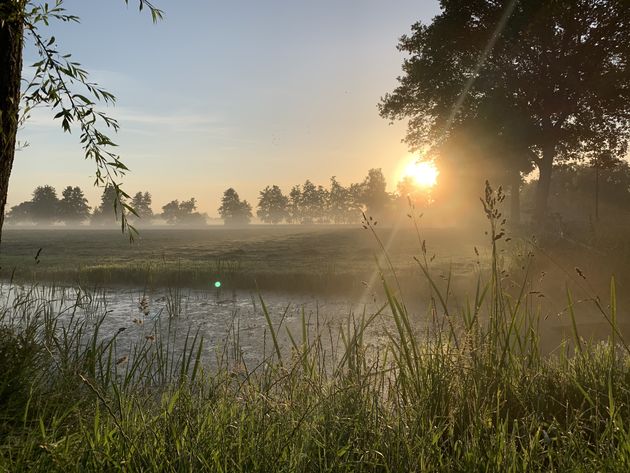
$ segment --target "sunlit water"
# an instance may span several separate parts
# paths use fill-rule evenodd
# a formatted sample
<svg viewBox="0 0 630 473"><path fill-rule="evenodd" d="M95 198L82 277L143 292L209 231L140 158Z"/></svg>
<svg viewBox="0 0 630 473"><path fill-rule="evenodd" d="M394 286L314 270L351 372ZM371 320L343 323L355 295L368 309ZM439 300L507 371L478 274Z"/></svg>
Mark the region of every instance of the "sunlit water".
<svg viewBox="0 0 630 473"><path fill-rule="evenodd" d="M88 332L93 333L102 318L98 339L105 340L116 337L117 355L123 356L131 351L134 344L153 342L159 338L166 339L178 350L183 350L195 334L203 338L204 358L209 359L228 350L235 351L245 360L256 364L272 353L273 347L268 324L262 305L261 298L265 305L283 351L290 351L291 343L289 332L297 343L302 343L303 323L307 326L310 338L320 335L329 351L338 346L340 330L347 329L349 321L358 322L364 314L368 317L378 311L382 304L375 299L350 301L342 298L318 298L295 294L231 292L178 289L147 291L131 289L100 289L94 291L71 287L33 286L2 283L0 287L0 307L10 308L14 317L26 314L42 314L45 310L58 320L58 327L68 326L72 321L86 321ZM374 320L368 332L372 343L384 337L387 319L387 315Z"/></svg>

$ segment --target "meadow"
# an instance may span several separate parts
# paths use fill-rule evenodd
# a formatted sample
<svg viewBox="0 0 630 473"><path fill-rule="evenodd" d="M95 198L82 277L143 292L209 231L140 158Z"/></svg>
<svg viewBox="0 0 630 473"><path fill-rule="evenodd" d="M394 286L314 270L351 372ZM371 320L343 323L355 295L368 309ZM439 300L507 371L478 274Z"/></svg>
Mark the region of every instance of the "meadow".
<svg viewBox="0 0 630 473"><path fill-rule="evenodd" d="M74 284L108 286L209 288L217 281L221 281L226 289L260 289L293 292L349 294L363 291L362 281L368 281L375 271L375 256L381 255L381 250L371 234L359 225L338 226L266 225L253 225L241 228L214 226L203 229L142 229L133 244L117 229L66 230L62 227L51 229L23 229L9 228L4 231L0 259L2 278L9 279L63 282ZM483 232L478 229L460 233L447 229L430 229L423 236L430 244L429 250L436 255L434 263L445 268L451 266L456 274L470 273L476 259L474 245L481 247ZM407 221L398 232L384 227L381 237L388 243L390 257L400 273L410 273L415 265L412 256L421 252L417 235Z"/></svg>
<svg viewBox="0 0 630 473"><path fill-rule="evenodd" d="M133 245L118 230L10 229L3 234L2 270L5 281L0 290L0 471L477 471L626 471L630 466L630 337L624 275L606 274L610 259L604 255L619 242L602 231L596 241L547 235L543 243L503 224L497 195L486 195L487 221L484 228L425 228L415 216L397 229L378 226L253 226L245 228L144 229ZM295 303L307 293L316 304ZM334 299L355 304L325 304ZM597 252L583 251L596 243Z"/></svg>
<svg viewBox="0 0 630 473"><path fill-rule="evenodd" d="M379 285L385 304L374 312L350 312L334 326L302 313L298 324L288 328L283 315L259 300L265 323L262 352L255 362L245 354L237 326L208 353L204 337L192 327L177 329L182 315L174 304L133 340L123 340L123 331L103 336L101 330L111 313L97 294L84 291L60 310L55 292L12 285L3 295L0 310L0 471L30 471L304 471L627 471L630 466L630 349L619 324L624 319L613 278L606 297L576 298L567 286L562 314L570 329L553 351L540 346L548 309L535 286L538 278L531 254L525 258L520 285L512 286L516 277L506 278L507 260L499 255L504 242L496 221L492 220L484 251L491 256L477 271L472 293L451 293L450 280L429 266L431 253L418 249L417 269L430 289L421 325L408 307L392 271L395 260L385 258ZM601 340L578 321L577 309L588 304L588 315L607 329ZM382 319L387 321L383 339L373 339L370 332ZM315 239L325 241L326 230ZM250 244L261 244L259 235Z"/></svg>

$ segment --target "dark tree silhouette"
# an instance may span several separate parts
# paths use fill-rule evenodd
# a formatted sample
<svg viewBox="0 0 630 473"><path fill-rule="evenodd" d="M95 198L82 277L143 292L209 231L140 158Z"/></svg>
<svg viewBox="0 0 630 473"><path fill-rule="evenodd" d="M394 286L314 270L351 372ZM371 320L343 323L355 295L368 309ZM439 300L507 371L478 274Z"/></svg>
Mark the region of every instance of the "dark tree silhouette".
<svg viewBox="0 0 630 473"><path fill-rule="evenodd" d="M302 186L301 195L299 203L300 215L300 222L303 224L312 224L322 219L324 214L325 204L324 198L325 194L316 186L310 180L306 180Z"/></svg>
<svg viewBox="0 0 630 473"><path fill-rule="evenodd" d="M382 99L380 106L381 115L390 119L410 118L406 141L415 149L428 145L438 147L450 138L451 131L476 121L479 128L487 127L489 135L497 137L495 149L504 149L502 167L515 176L530 163L538 168L540 176L537 192L535 216L540 222L545 217L554 162L570 157L581 157L585 146L605 142L614 143L615 154L623 154L630 136L630 49L626 46L630 33L630 3L623 0L532 1L490 0L442 0L442 14L435 17L430 25L414 24L411 35L400 38L399 49L411 56L405 60L398 87Z"/></svg>
<svg viewBox="0 0 630 473"><path fill-rule="evenodd" d="M289 199L285 196L276 184L271 187L268 186L260 192L258 206L257 215L263 222L267 223L278 224L288 217L288 208Z"/></svg>
<svg viewBox="0 0 630 473"><path fill-rule="evenodd" d="M91 224L106 225L110 225L116 223L116 213L119 212L120 206L120 196L116 189L112 186L108 185L103 190L100 205L94 209L91 220Z"/></svg>
<svg viewBox="0 0 630 473"><path fill-rule="evenodd" d="M205 225L206 221L206 216L195 211L197 207L196 199L194 198L189 199L191 200L179 202L178 200L173 200L162 207L162 212L161 216L168 224L175 225Z"/></svg>
<svg viewBox="0 0 630 473"><path fill-rule="evenodd" d="M301 222L302 218L301 213L301 204L302 194L301 187L297 185L293 186L289 194L288 214L289 212L288 221L291 223L297 223Z"/></svg>
<svg viewBox="0 0 630 473"><path fill-rule="evenodd" d="M352 208L349 190L340 184L334 175L330 180L329 203L328 210L330 219L337 224L348 223L351 219Z"/></svg>
<svg viewBox="0 0 630 473"><path fill-rule="evenodd" d="M362 201L365 207L365 211L368 215L376 217L382 217L386 211L389 203L391 202L391 197L386 190L386 181L380 168L376 169L373 168L368 171L368 175L362 183Z"/></svg>
<svg viewBox="0 0 630 473"><path fill-rule="evenodd" d="M143 192L138 192L132 197L131 205L137 215L142 221L144 223L150 223L150 222L154 215L152 208L152 198L151 194L147 191Z"/></svg>
<svg viewBox="0 0 630 473"><path fill-rule="evenodd" d="M86 220L90 217L90 207L86 198L82 190L78 187L67 186L62 193L62 198L59 202L58 210L59 212L59 220L67 224L76 224Z"/></svg>
<svg viewBox="0 0 630 473"><path fill-rule="evenodd" d="M221 217L224 221L224 225L238 225L249 224L252 217L252 206L245 200L241 201L239 195L233 188L229 188L224 193L222 198L221 205L218 210Z"/></svg>
<svg viewBox="0 0 630 473"><path fill-rule="evenodd" d="M32 201L26 201L14 206L13 206L7 214L7 222L16 223L33 222L32 207L33 204Z"/></svg>
<svg viewBox="0 0 630 473"><path fill-rule="evenodd" d="M42 186L38 186L33 193L32 203L30 210L33 219L36 223L47 224L51 224L58 220L59 216L59 200L56 191L52 186L46 185Z"/></svg>

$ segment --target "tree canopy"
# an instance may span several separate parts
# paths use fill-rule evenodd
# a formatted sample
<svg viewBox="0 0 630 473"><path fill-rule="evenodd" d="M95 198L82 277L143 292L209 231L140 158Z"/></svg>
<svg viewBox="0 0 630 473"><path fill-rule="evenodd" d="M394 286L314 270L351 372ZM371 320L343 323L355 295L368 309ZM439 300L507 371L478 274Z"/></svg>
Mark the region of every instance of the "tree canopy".
<svg viewBox="0 0 630 473"><path fill-rule="evenodd" d="M540 175L537 193L536 215L539 220L545 216L554 162L573 158L581 159L588 150L604 146L619 156L625 152L630 134L630 50L626 43L630 35L630 3L623 0L538 1L534 0L441 0L442 12L428 25L417 23L412 26L412 33L401 38L398 48L410 56L403 62L403 73L395 90L385 95L380 104L381 115L392 120L409 119L406 140L413 149L428 148L439 154L440 148L466 130L481 130L489 145L482 151L495 155L492 166L516 174L537 166Z"/></svg>
<svg viewBox="0 0 630 473"><path fill-rule="evenodd" d="M232 188L228 188L224 193L222 198L221 205L218 210L221 217L224 221L225 225L238 225L249 224L252 217L252 206L245 200L241 201L237 192Z"/></svg>

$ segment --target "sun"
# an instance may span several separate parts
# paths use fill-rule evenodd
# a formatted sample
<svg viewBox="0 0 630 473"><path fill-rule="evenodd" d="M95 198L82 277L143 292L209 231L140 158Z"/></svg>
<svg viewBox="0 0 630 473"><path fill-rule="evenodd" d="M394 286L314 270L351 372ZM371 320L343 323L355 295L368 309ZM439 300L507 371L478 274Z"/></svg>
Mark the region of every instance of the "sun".
<svg viewBox="0 0 630 473"><path fill-rule="evenodd" d="M415 158L407 164L403 172L403 177L410 177L418 187L430 189L436 185L439 172L435 165L432 161L420 161L416 158Z"/></svg>

